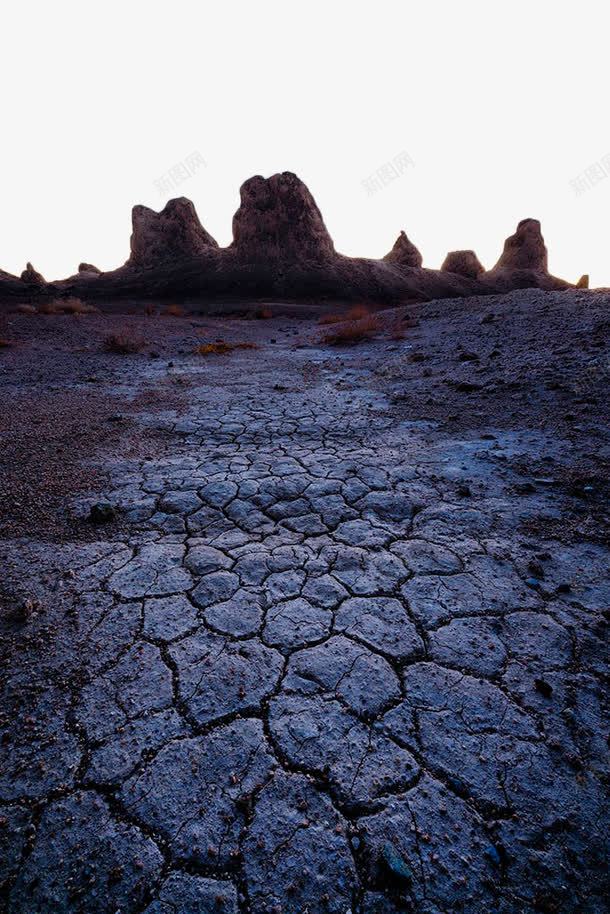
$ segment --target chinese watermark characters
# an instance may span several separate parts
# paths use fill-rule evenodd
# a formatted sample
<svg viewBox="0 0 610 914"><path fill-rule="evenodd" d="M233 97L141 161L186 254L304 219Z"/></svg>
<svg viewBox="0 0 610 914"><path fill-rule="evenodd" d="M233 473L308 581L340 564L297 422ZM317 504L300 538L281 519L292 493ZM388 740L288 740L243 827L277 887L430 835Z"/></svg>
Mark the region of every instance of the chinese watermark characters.
<svg viewBox="0 0 610 914"><path fill-rule="evenodd" d="M409 168L414 167L414 162L411 156L407 152L403 151L392 159L381 166L371 175L362 181L362 185L368 196L375 194L403 175Z"/></svg>
<svg viewBox="0 0 610 914"><path fill-rule="evenodd" d="M608 153L598 161L592 164L576 177L569 182L575 194L579 196L591 189L606 178L610 177L610 153Z"/></svg>
<svg viewBox="0 0 610 914"><path fill-rule="evenodd" d="M199 151L194 151L181 162L174 165L158 179L153 182L157 188L158 193L162 196L172 192L177 186L192 177L199 168L206 167L207 163Z"/></svg>

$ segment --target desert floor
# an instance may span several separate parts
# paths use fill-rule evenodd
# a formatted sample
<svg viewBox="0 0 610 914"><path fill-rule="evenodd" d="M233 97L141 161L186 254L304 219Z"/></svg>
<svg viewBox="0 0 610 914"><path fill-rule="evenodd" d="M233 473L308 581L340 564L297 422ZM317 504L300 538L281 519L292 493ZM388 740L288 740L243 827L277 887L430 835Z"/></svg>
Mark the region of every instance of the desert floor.
<svg viewBox="0 0 610 914"><path fill-rule="evenodd" d="M158 314L4 315L0 330L0 562L2 693L0 705L0 909L15 914L189 914L247 912L471 914L603 912L607 723L603 709L607 622L610 614L609 479L610 295L584 292L548 293L528 290L502 296L435 302L381 313L363 343L332 347L306 309L252 308L240 318ZM222 354L196 354L196 347L221 340L255 345ZM134 354L104 351L109 333L138 342ZM90 519L91 506L112 516Z"/></svg>

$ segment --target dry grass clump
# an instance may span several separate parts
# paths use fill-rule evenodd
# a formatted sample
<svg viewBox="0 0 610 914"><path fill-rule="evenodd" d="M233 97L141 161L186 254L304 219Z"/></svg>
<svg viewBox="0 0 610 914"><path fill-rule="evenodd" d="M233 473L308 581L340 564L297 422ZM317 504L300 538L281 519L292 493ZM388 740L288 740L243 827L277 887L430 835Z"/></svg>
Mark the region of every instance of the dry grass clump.
<svg viewBox="0 0 610 914"><path fill-rule="evenodd" d="M343 319L342 323L333 325L333 329L322 334L321 338L321 342L329 345L352 345L372 338L379 332L380 326L378 318L365 311L365 316L354 319Z"/></svg>
<svg viewBox="0 0 610 914"><path fill-rule="evenodd" d="M182 317L186 314L185 309L181 306L177 304L172 304L167 306L164 313L168 316Z"/></svg>
<svg viewBox="0 0 610 914"><path fill-rule="evenodd" d="M331 325L341 323L347 321L360 321L370 316L370 310L363 305L356 305L343 313L332 313L324 315L318 321L319 325Z"/></svg>
<svg viewBox="0 0 610 914"><path fill-rule="evenodd" d="M50 302L43 302L38 307L38 313L48 315L64 314L79 315L97 313L97 309L94 307L85 303L81 299L74 297L63 299L56 299Z"/></svg>
<svg viewBox="0 0 610 914"><path fill-rule="evenodd" d="M195 348L195 353L201 355L220 354L218 355L227 354L238 349L258 349L257 344L250 342L237 342L237 343L222 341L218 341L213 343L204 343Z"/></svg>
<svg viewBox="0 0 610 914"><path fill-rule="evenodd" d="M104 338L103 347L105 351L118 354L133 354L141 351L145 344L143 338L135 336L126 331L109 334Z"/></svg>
<svg viewBox="0 0 610 914"><path fill-rule="evenodd" d="M80 298L72 297L58 302L63 313L76 315L97 313L97 310L94 306L84 303Z"/></svg>

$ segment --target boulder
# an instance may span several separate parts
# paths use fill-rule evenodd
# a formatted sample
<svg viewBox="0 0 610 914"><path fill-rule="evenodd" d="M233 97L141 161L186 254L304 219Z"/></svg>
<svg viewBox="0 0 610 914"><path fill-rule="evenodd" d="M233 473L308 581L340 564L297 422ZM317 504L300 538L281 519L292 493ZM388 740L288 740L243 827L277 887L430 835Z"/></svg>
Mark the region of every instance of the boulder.
<svg viewBox="0 0 610 914"><path fill-rule="evenodd" d="M78 273L87 273L100 275L103 271L98 268L94 265L85 262L81 262L78 267Z"/></svg>
<svg viewBox="0 0 610 914"><path fill-rule="evenodd" d="M193 203L185 197L169 200L160 213L141 205L134 206L132 212L132 233L130 241L131 254L125 266L136 269L147 269L182 259L194 258L212 249L218 249L218 244L200 223Z"/></svg>
<svg viewBox="0 0 610 914"><path fill-rule="evenodd" d="M422 267L423 260L422 256L417 248L409 239L404 231L401 231L390 252L384 256L383 261L412 269L418 269Z"/></svg>
<svg viewBox="0 0 610 914"><path fill-rule="evenodd" d="M233 219L233 242L228 251L240 261L247 263L259 263L288 262L294 265L331 260L335 257L334 244L312 195L306 185L293 173L285 172L266 178L255 176L245 182L240 189L240 205Z"/></svg>
<svg viewBox="0 0 610 914"><path fill-rule="evenodd" d="M471 250L459 250L448 253L441 267L441 271L455 274L474 279L478 278L485 271L475 252Z"/></svg>

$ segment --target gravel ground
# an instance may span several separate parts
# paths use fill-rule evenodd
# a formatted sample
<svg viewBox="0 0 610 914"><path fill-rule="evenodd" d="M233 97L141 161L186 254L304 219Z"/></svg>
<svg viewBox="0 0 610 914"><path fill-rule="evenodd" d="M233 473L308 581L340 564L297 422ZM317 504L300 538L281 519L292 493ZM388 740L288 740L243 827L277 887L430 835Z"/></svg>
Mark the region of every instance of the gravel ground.
<svg viewBox="0 0 610 914"><path fill-rule="evenodd" d="M8 315L0 335L12 344L0 350L1 502L0 909L15 914L169 914L175 912L413 914L601 914L606 908L607 717L604 712L610 567L608 535L608 295L524 291L501 297L435 302L379 314L379 331L358 346L329 347L316 323L278 314L267 321L124 315L46 316ZM103 351L109 332L142 340L140 351L127 356ZM224 355L195 355L196 346L221 339L256 345ZM111 506L107 524L87 520L94 503Z"/></svg>

